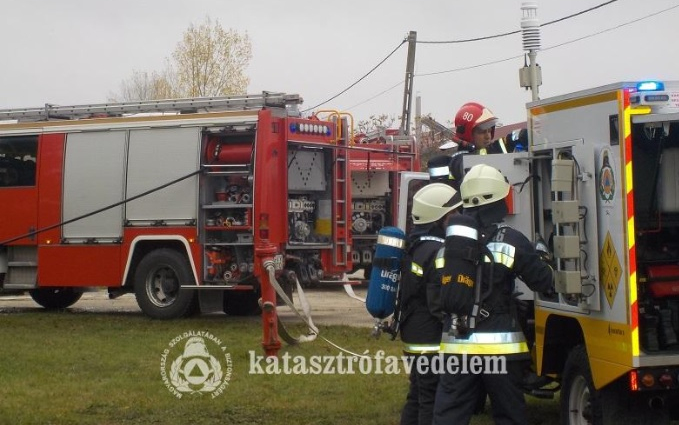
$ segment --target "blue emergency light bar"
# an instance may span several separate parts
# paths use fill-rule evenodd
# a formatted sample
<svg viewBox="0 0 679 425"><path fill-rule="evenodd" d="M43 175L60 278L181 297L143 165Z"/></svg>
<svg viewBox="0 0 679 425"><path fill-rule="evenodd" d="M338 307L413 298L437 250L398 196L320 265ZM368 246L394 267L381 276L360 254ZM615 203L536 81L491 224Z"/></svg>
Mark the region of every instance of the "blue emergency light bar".
<svg viewBox="0 0 679 425"><path fill-rule="evenodd" d="M653 81L642 81L644 82L639 82L636 87L637 91L663 91L664 89L664 84L663 82Z"/></svg>

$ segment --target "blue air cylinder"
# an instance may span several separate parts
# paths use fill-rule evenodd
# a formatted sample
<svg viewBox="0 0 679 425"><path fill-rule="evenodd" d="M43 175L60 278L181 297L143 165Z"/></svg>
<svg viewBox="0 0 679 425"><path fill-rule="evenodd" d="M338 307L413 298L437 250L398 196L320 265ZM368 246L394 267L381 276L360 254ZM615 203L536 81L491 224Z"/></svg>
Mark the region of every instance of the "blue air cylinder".
<svg viewBox="0 0 679 425"><path fill-rule="evenodd" d="M385 319L394 312L400 276L401 262L406 244L404 232L399 227L387 226L379 230L366 299L366 307L369 313L377 319Z"/></svg>

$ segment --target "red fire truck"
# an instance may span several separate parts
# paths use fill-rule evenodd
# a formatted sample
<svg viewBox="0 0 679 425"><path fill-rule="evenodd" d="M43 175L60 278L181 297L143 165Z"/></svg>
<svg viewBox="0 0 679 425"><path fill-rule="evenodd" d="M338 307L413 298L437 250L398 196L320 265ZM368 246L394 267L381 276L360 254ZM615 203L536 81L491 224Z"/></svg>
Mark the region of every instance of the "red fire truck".
<svg viewBox="0 0 679 425"><path fill-rule="evenodd" d="M199 310L242 315L263 309L265 350L274 353L278 343L274 292L269 278L278 279L282 286L291 288L290 275L306 284L346 281L346 274L367 261L378 227L395 222L391 212L398 184L381 175L394 176L406 157L410 165L416 164L414 144L385 143L353 145L348 115L330 110L324 119L300 117L300 96L278 93L245 96L165 100L156 101L0 110L0 289L28 291L37 303L48 308L63 308L74 304L86 289L106 287L111 298L133 291L143 313L155 318L177 318ZM352 249L352 217L356 236L362 242ZM352 182L361 201L351 199Z"/></svg>
<svg viewBox="0 0 679 425"><path fill-rule="evenodd" d="M420 167L419 157L413 136L401 135L398 129L379 128L367 134L354 135L355 147L350 153L350 164L352 183L352 237L353 243L352 260L355 269L363 267L366 278L370 275L372 259L378 232L383 226L396 226L398 222L398 208L403 172L410 171L419 171Z"/></svg>

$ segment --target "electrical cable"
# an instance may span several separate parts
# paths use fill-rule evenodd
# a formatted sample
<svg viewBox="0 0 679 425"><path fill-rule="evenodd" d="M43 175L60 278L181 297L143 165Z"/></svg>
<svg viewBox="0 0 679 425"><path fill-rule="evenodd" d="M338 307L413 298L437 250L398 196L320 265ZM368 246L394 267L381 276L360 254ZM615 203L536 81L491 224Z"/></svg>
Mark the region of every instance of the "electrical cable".
<svg viewBox="0 0 679 425"><path fill-rule="evenodd" d="M480 41L498 38L521 33L522 30L516 30L503 33L487 36L466 39L445 41L415 41L419 44L458 44L470 42ZM579 16L618 1L619 0L609 0L609 1L567 16L550 21L540 25L542 27L567 20L571 18Z"/></svg>
<svg viewBox="0 0 679 425"><path fill-rule="evenodd" d="M605 33L655 16L679 7L679 4L651 14L620 24L616 26L558 44L540 49L546 51ZM419 74L413 75L416 77L422 77L462 71L500 63L516 59L523 57L523 54L514 56L483 63L453 69ZM313 107L305 109L301 112L307 112L316 108L336 98L345 93L372 73L376 69L380 66L404 44L408 40L404 39L392 52L361 78L336 95L321 103ZM512 35L521 32L519 30L490 36L462 40L446 41L416 41L416 43L427 44L431 44L460 43L500 37L508 35ZM564 21L571 18L576 17L618 1L619 0L611 0L609 1L584 10L540 25L541 27ZM348 109L352 109L383 95L398 86L400 82L369 98L360 102Z"/></svg>
<svg viewBox="0 0 679 425"><path fill-rule="evenodd" d="M61 222L38 229L12 238L0 241L0 246L26 238L34 236L40 233L72 223L100 213L143 197L158 191L187 179L202 172L202 170L200 169L173 180L162 185L151 189L134 196L87 213Z"/></svg>
<svg viewBox="0 0 679 425"><path fill-rule="evenodd" d="M345 109L347 110L351 110L368 102L386 93L403 84L403 81L400 81L395 84L375 95L363 101L348 108Z"/></svg>
<svg viewBox="0 0 679 425"><path fill-rule="evenodd" d="M542 48L541 51L545 51L583 40L589 38L627 26L658 15L673 9L679 8L679 5L673 6L633 20L593 33L574 39L548 47ZM495 64L523 57L523 54L488 62L447 70L431 72L419 74L415 74L415 77L422 77L442 74L463 71L467 70Z"/></svg>
<svg viewBox="0 0 679 425"><path fill-rule="evenodd" d="M367 77L373 72L394 54L408 39L405 39L395 48L383 59L369 71L364 75L356 81L343 90L337 94L322 102L314 106L301 111L302 112L307 112L317 108L333 100L346 92L352 88Z"/></svg>

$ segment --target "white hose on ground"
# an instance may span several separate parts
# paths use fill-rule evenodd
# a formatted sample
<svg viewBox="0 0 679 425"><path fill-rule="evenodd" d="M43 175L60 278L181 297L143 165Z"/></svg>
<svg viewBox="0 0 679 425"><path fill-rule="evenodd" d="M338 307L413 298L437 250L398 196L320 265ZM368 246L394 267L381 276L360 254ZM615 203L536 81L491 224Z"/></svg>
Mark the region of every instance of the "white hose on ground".
<svg viewBox="0 0 679 425"><path fill-rule="evenodd" d="M292 344L314 341L318 336L326 342L341 351L356 357L364 357L369 358L369 356L362 354L358 354L344 348L336 344L324 337L319 335L319 331L311 319L310 306L299 281L295 275L296 286L304 315L296 308L281 286L276 279L273 261L265 260L263 266L267 271L271 284L276 292L283 301L309 328L309 333L295 338L289 335L279 317L278 323L282 326L284 332L281 336L288 342Z"/></svg>

